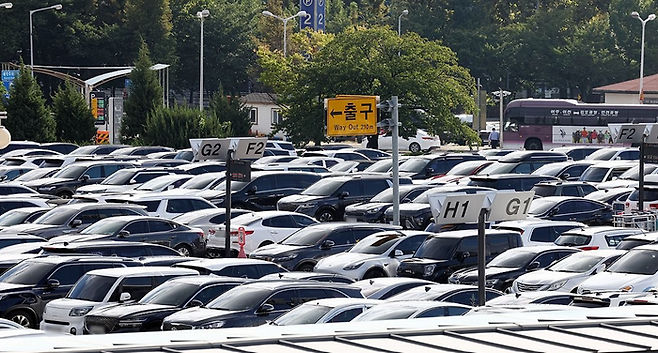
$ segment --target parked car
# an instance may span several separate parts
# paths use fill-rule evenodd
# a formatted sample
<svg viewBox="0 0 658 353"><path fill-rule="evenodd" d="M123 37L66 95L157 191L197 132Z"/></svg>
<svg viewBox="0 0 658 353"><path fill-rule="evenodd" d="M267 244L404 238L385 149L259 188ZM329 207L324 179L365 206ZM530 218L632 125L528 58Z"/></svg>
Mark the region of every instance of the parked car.
<svg viewBox="0 0 658 353"><path fill-rule="evenodd" d="M107 155L114 151L118 149L131 147L127 145L113 144L108 145L89 145L80 147L70 152L69 155Z"/></svg>
<svg viewBox="0 0 658 353"><path fill-rule="evenodd" d="M138 302L126 303L94 309L85 316L84 332L90 334L160 331L163 318L186 308L196 307L204 305L230 289L249 280L240 277L207 276L191 276L177 277L169 280L150 291L142 298Z"/></svg>
<svg viewBox="0 0 658 353"><path fill-rule="evenodd" d="M528 214L531 217L547 220L562 221L572 221L581 222L590 225L605 225L612 224L613 213L612 207L606 204L596 201L584 199L582 197L562 196L549 196L547 197L539 198L532 201Z"/></svg>
<svg viewBox="0 0 658 353"><path fill-rule="evenodd" d="M17 183L4 183L0 184L0 196L10 196L16 194L40 194L33 189L32 189Z"/></svg>
<svg viewBox="0 0 658 353"><path fill-rule="evenodd" d="M128 147L120 149L113 151L108 155L113 156L129 156L127 155L136 156L143 156L147 155L151 153L160 152L171 152L174 150L170 147L156 146L135 146L133 147Z"/></svg>
<svg viewBox="0 0 658 353"><path fill-rule="evenodd" d="M559 179L549 176L517 174L501 174L485 176L479 174L471 177L468 183L469 186L476 186L490 188L498 190L504 190L527 191L531 190L536 184L542 181L558 181Z"/></svg>
<svg viewBox="0 0 658 353"><path fill-rule="evenodd" d="M615 249L622 250L629 250L638 246L642 245L646 245L654 243L658 240L658 232L650 232L646 233L642 233L630 235L623 238L618 244Z"/></svg>
<svg viewBox="0 0 658 353"><path fill-rule="evenodd" d="M360 153L350 150L340 149L338 150L329 150L311 151L307 151L302 154L302 157L320 157L324 156L334 158L341 159L344 161L371 161L368 157Z"/></svg>
<svg viewBox="0 0 658 353"><path fill-rule="evenodd" d="M270 274L261 277L261 280L293 280L297 281L302 280L308 280L324 282L333 282L350 284L356 282L351 278L340 274L326 273L315 272L297 271L292 271L288 272L282 272Z"/></svg>
<svg viewBox="0 0 658 353"><path fill-rule="evenodd" d="M169 190L174 190L178 188L193 177L192 175L174 174L170 175L165 175L157 177L143 183L130 191L130 194L143 194L155 192L163 192Z"/></svg>
<svg viewBox="0 0 658 353"><path fill-rule="evenodd" d="M13 183L22 185L26 182L43 178L47 178L50 177L62 169L58 167L42 167L40 168L31 170L23 174L12 181Z"/></svg>
<svg viewBox="0 0 658 353"><path fill-rule="evenodd" d="M223 172L226 170L226 166L225 162L208 161L204 162L197 162L185 164L178 165L176 168L181 170L191 175L198 175L208 173L214 173Z"/></svg>
<svg viewBox="0 0 658 353"><path fill-rule="evenodd" d="M626 237L632 235L644 233L644 230L636 228L627 228L607 226L595 226L597 227L575 228L567 231L563 233L555 240L555 244L565 246L572 246L584 250L615 249L618 244Z"/></svg>
<svg viewBox="0 0 658 353"><path fill-rule="evenodd" d="M569 221L552 221L529 218L528 219L515 221L506 221L495 224L493 227L495 229L515 231L520 233L523 241L523 246L552 245L559 236L566 231L576 228L582 228L587 227L584 223Z"/></svg>
<svg viewBox="0 0 658 353"><path fill-rule="evenodd" d="M465 177L477 174L481 170L485 168L493 163L493 161L485 160L473 160L471 161L465 161L456 165L449 170L445 175L441 176L435 176L426 182L433 185L442 185L456 182Z"/></svg>
<svg viewBox="0 0 658 353"><path fill-rule="evenodd" d="M512 293L518 293L532 291L552 291L575 292L578 285L588 278L606 269L622 255L627 251L622 250L599 250L595 251L584 251L575 253L565 257L545 268L536 271L523 274L516 279L510 289Z"/></svg>
<svg viewBox="0 0 658 353"><path fill-rule="evenodd" d="M355 160L346 160L335 165L330 168L329 172L336 174L345 174L356 173L361 172L374 163L373 161L367 160L368 161L362 160L363 161Z"/></svg>
<svg viewBox="0 0 658 353"><path fill-rule="evenodd" d="M237 277L244 278L257 279L270 274L283 272L287 272L287 270L276 264L267 261L251 259L246 259L224 258L222 259L200 259L176 264L175 266L193 269L199 271L200 274L207 275L212 274L220 276Z"/></svg>
<svg viewBox="0 0 658 353"><path fill-rule="evenodd" d="M460 269L477 265L478 255L477 238L478 230L470 230L450 231L436 234L427 238L420 246L412 258L401 261L397 271L397 276L420 278L442 283L447 283L449 276L454 272ZM486 229L487 250L486 259L489 260L511 248L523 246L519 232Z"/></svg>
<svg viewBox="0 0 658 353"><path fill-rule="evenodd" d="M534 185L534 187L530 190L535 192L535 196L541 197L552 196L568 196L583 197L590 193L597 191L597 188L585 182L575 181L569 181L565 182L561 181L542 181Z"/></svg>
<svg viewBox="0 0 658 353"><path fill-rule="evenodd" d="M110 192L119 193L134 189L146 182L160 176L175 174L184 174L184 172L175 168L130 168L117 171L104 179L98 184L82 186L76 189L76 194L110 193Z"/></svg>
<svg viewBox="0 0 658 353"><path fill-rule="evenodd" d="M280 316L275 320L270 322L271 325L280 326L315 324L343 322L348 322L373 307L383 302L379 300L359 298L329 298L309 301L297 306L290 311Z"/></svg>
<svg viewBox="0 0 658 353"><path fill-rule="evenodd" d="M388 188L373 196L369 201L353 204L345 207L345 220L349 222L367 222L378 223L385 222L384 215L385 211L393 206L393 188ZM432 187L431 185L413 184L408 185L401 185L399 188L399 200L400 204L411 202L413 200L422 193Z"/></svg>
<svg viewBox="0 0 658 353"><path fill-rule="evenodd" d="M411 153L416 153L433 149L440 148L441 144L440 138L437 136L433 136L429 134L424 130L418 129L415 136L407 138L400 136L398 139L399 150L413 152ZM378 148L384 150L392 150L392 131L387 131L378 136L377 139ZM364 147L368 146L368 139L367 137L363 139L362 146Z"/></svg>
<svg viewBox="0 0 658 353"><path fill-rule="evenodd" d="M289 270L300 271L311 271L321 258L348 250L358 242L371 234L387 230L399 229L401 227L384 224L331 222L311 225L297 231L279 243L263 246L250 253L250 258L271 261L280 265Z"/></svg>
<svg viewBox="0 0 658 353"><path fill-rule="evenodd" d="M432 154L412 157L399 166L400 176L407 176L415 180L432 178L433 177L443 176L454 167L465 161L481 160L485 160L484 157L477 154L461 153L447 153Z"/></svg>
<svg viewBox="0 0 658 353"><path fill-rule="evenodd" d="M48 332L69 333L75 335L83 334L84 319L87 313L95 309L126 302L139 300L152 289L158 286L169 279L181 276L199 275L197 271L189 269L153 266L141 268L120 268L102 269L90 271L83 275L63 298L53 300L47 303L44 309L43 318L40 325L40 329Z"/></svg>
<svg viewBox="0 0 658 353"><path fill-rule="evenodd" d="M266 143L266 147L264 148L271 150L279 150L291 156L297 156L297 153L294 146L291 142L278 140L268 140Z"/></svg>
<svg viewBox="0 0 658 353"><path fill-rule="evenodd" d="M18 244L33 243L39 243L44 244L48 241L41 237L36 236L27 234L0 234L0 249L6 248L6 247Z"/></svg>
<svg viewBox="0 0 658 353"><path fill-rule="evenodd" d="M658 175L649 175L644 177L643 198L643 211L649 211L658 209ZM639 187L636 187L624 201L624 212L628 213L639 210L639 194L640 192Z"/></svg>
<svg viewBox="0 0 658 353"><path fill-rule="evenodd" d="M605 161L622 160L639 160L640 156L640 152L638 148L616 147L606 147L606 148L598 150L590 154L585 158L588 160Z"/></svg>
<svg viewBox="0 0 658 353"><path fill-rule="evenodd" d="M415 287L391 297L386 301L414 301L419 300L448 302L471 306L477 306L479 302L478 287L473 285L451 284L433 284L429 285ZM491 288L485 288L485 301L505 295L501 292Z"/></svg>
<svg viewBox="0 0 658 353"><path fill-rule="evenodd" d="M545 307L545 310L556 310L556 308L550 308L551 306L558 305L566 306L571 304L575 295L573 293L554 291L531 291L533 292L510 293L500 297L494 298L487 302L487 306L481 308L484 310L475 309L468 315L474 315L480 313L487 313L489 308L490 309L513 306L517 312L525 309L522 308L530 308L534 304L550 304L535 307L535 310L542 310L541 307Z"/></svg>
<svg viewBox="0 0 658 353"><path fill-rule="evenodd" d="M613 180L615 178L620 176L625 172L635 166L638 162L622 161L612 161L608 162L599 162L594 164L587 168L580 177L578 180L588 182L596 186L601 183Z"/></svg>
<svg viewBox="0 0 658 353"><path fill-rule="evenodd" d="M294 307L305 302L325 298L338 298L345 297L362 298L360 291L355 287L346 284L309 281L268 281L262 282L256 281L236 287L224 293L203 307L184 309L165 318L162 325L163 331L176 330L202 329L254 326L265 324L268 319L273 319L289 311Z"/></svg>
<svg viewBox="0 0 658 353"><path fill-rule="evenodd" d="M184 213L172 219L172 220L188 226L202 229L204 233L204 239L209 242L210 235L215 235L216 231L215 227L222 224L226 221L226 208L210 208ZM230 212L231 219L243 214L252 212L251 211L242 209L231 209ZM216 247L224 244L211 244L209 243L208 246L214 245Z"/></svg>
<svg viewBox="0 0 658 353"><path fill-rule="evenodd" d="M473 308L471 306L454 303L420 300L406 300L402 301L387 302L377 305L356 317L351 321L356 322L364 322L384 320L392 320L426 318L453 316L462 316Z"/></svg>
<svg viewBox="0 0 658 353"><path fill-rule="evenodd" d="M159 257L166 261L172 259L168 261L172 264L179 262L189 261L189 258L185 257L178 251L163 245L144 242L137 242L113 240L97 240L93 241L71 242L51 243L42 244L40 255L90 254L105 256L116 256L130 258L142 258L142 259Z"/></svg>
<svg viewBox="0 0 658 353"><path fill-rule="evenodd" d="M50 143L41 143L40 146L43 149L51 150L65 155L80 147L77 145L72 143L60 142L52 142Z"/></svg>
<svg viewBox="0 0 658 353"><path fill-rule="evenodd" d="M361 288L361 292L366 298L383 300L400 293L415 287L433 284L436 282L420 279L404 277L382 277L380 278L365 279L354 283L353 285Z"/></svg>
<svg viewBox="0 0 658 353"><path fill-rule="evenodd" d="M531 175L541 175L552 176L567 181L577 181L587 168L596 162L594 161L580 160L578 161L574 161L556 162L545 164L532 172Z"/></svg>
<svg viewBox="0 0 658 353"><path fill-rule="evenodd" d="M526 273L542 269L563 258L564 257L580 251L579 249L560 246L535 246L531 247L520 247L510 249L497 256L487 263L485 270L485 285L506 293L511 291L512 284L516 278ZM448 279L449 283L464 284L478 284L478 269L475 267L455 271Z"/></svg>
<svg viewBox="0 0 658 353"><path fill-rule="evenodd" d="M155 217L159 217L167 219L171 219L185 213L199 210L216 208L217 207L202 197L187 195L181 195L158 193L145 193L147 194L123 195L110 196L106 198L106 202L111 203L136 205L144 208L148 215Z"/></svg>
<svg viewBox="0 0 658 353"><path fill-rule="evenodd" d="M635 188L639 186L640 173L639 172L639 164L627 170L617 177L612 180L603 182L598 184L597 187L600 190L622 188ZM658 173L658 164L653 164L645 163L644 168L644 173L645 179L651 175Z"/></svg>
<svg viewBox="0 0 658 353"><path fill-rule="evenodd" d="M344 150L346 151L348 150L363 154L364 155L373 161L381 160L391 158L391 154L380 150L378 149L367 148L363 147L357 147L355 148L349 148L343 149L340 151Z"/></svg>
<svg viewBox="0 0 658 353"><path fill-rule="evenodd" d="M584 197L586 199L602 202L613 206L615 202L619 201L620 202L626 199L634 189L630 188L620 188L616 189L612 189L600 190L589 194ZM623 211L623 206L621 210Z"/></svg>
<svg viewBox="0 0 658 353"><path fill-rule="evenodd" d="M314 166L318 166L323 167L328 169L337 164L344 161L343 159L325 156L312 156L307 157L300 157L288 163L292 165Z"/></svg>
<svg viewBox="0 0 658 353"><path fill-rule="evenodd" d="M400 261L411 257L425 239L433 233L414 231L386 231L373 234L361 240L353 247L349 251L332 255L322 259L314 266L314 271L342 274L357 280L380 277L393 277L397 275L397 268Z"/></svg>
<svg viewBox="0 0 658 353"><path fill-rule="evenodd" d="M541 151L515 151L502 157L496 162L481 170L477 175L487 175L508 174L512 173L517 174L529 174L545 164L567 161L567 155L561 152Z"/></svg>
<svg viewBox="0 0 658 353"><path fill-rule="evenodd" d="M0 216L5 214L7 212L17 209L28 207L32 208L36 207L41 208L51 208L51 205L49 203L50 199L39 197L39 194L31 194L27 195L23 194L17 194L15 195L0 197Z"/></svg>
<svg viewBox="0 0 658 353"><path fill-rule="evenodd" d="M571 146L557 147L550 149L550 151L564 152L571 160L578 161L583 160L587 157L593 153L602 149L602 146L580 146L575 145Z"/></svg>

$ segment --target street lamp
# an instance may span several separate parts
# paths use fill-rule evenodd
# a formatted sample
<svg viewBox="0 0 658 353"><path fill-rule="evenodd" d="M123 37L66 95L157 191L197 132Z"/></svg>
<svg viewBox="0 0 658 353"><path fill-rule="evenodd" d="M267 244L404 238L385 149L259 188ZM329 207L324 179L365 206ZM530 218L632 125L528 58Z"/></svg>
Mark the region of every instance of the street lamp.
<svg viewBox="0 0 658 353"><path fill-rule="evenodd" d="M8 9L13 7L13 4L11 3L1 3L0 6L0 8L4 8Z"/></svg>
<svg viewBox="0 0 658 353"><path fill-rule="evenodd" d="M203 96L204 98L203 89L203 80L204 60L203 49L204 31L203 33L204 18L209 16L210 12L206 9L203 10L198 12L197 11L196 15L200 20L200 90L199 107L200 111L203 111Z"/></svg>
<svg viewBox="0 0 658 353"><path fill-rule="evenodd" d="M644 55L645 31L645 26L648 21L652 21L656 18L656 14L650 14L647 18L643 20L640 16L638 12L635 11L631 13L631 17L638 19L642 23L641 46L641 58L640 67L639 90L639 99L640 103L643 103L643 77Z"/></svg>
<svg viewBox="0 0 658 353"><path fill-rule="evenodd" d="M305 11L300 11L294 15L286 18L278 17L280 16L275 15L269 11L266 10L262 12L263 15L273 17L283 21L283 51L284 57L286 56L287 48L287 33L286 26L288 21L296 17L304 17L308 15L309 14Z"/></svg>
<svg viewBox="0 0 658 353"><path fill-rule="evenodd" d="M37 12L54 9L55 10L59 10L63 9L61 4L57 4L48 7L36 9L34 10L30 10L29 15L30 15L29 19L30 31L30 67L33 72L33 34L32 15Z"/></svg>
<svg viewBox="0 0 658 353"><path fill-rule="evenodd" d="M402 11L402 12L398 17L398 36L401 36L401 18L409 14L409 11L406 9Z"/></svg>

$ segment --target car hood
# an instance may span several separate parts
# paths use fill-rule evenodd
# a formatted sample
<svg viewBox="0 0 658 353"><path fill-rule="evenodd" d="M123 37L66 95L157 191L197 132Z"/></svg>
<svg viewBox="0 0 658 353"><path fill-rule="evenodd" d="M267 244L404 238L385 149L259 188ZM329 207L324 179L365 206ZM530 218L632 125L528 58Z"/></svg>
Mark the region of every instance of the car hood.
<svg viewBox="0 0 658 353"><path fill-rule="evenodd" d="M549 271L541 269L533 272L527 273L519 277L517 281L524 284L534 285L541 284L548 284L558 282L564 280L584 276L587 274L583 273L565 272Z"/></svg>
<svg viewBox="0 0 658 353"><path fill-rule="evenodd" d="M255 250L250 254L260 256L273 256L295 251L303 248L303 246L299 246L279 244L271 244L259 248Z"/></svg>
<svg viewBox="0 0 658 353"><path fill-rule="evenodd" d="M411 213L422 210L426 210L430 209L430 205L428 204L414 203L407 203L405 204L400 204L399 208L401 213L405 212L407 213ZM385 213L388 215L393 213L393 208L388 208Z"/></svg>
<svg viewBox="0 0 658 353"><path fill-rule="evenodd" d="M99 304L99 302L95 302L86 300L67 298L61 298L50 301L47 305L47 309L70 309L78 307L91 306L89 305Z"/></svg>
<svg viewBox="0 0 658 353"><path fill-rule="evenodd" d="M409 265L413 266L420 265L428 265L442 263L443 263L449 260L440 260L425 258L412 258L408 259L405 259L400 262L400 266L405 265Z"/></svg>
<svg viewBox="0 0 658 353"><path fill-rule="evenodd" d="M64 178L56 178L50 177L52 178L46 178L34 180L26 183L23 185L34 188L42 186L46 186L48 185L55 184L72 181L74 179Z"/></svg>
<svg viewBox="0 0 658 353"><path fill-rule="evenodd" d="M229 315L238 313L240 313L236 311L218 310L203 308L189 308L172 314L165 318L165 321L172 323L199 323L203 321L211 319L218 318Z"/></svg>
<svg viewBox="0 0 658 353"><path fill-rule="evenodd" d="M224 198L226 193L222 190L204 190L202 191L197 191L194 195L204 198L209 200L219 198Z"/></svg>
<svg viewBox="0 0 658 353"><path fill-rule="evenodd" d="M134 189L136 187L140 184L128 185L109 185L95 184L93 185L88 185L80 187L76 189L76 193L105 193L120 192Z"/></svg>
<svg viewBox="0 0 658 353"><path fill-rule="evenodd" d="M371 259L380 258L384 255L377 255L358 253L352 253L346 252L329 256L322 259L317 263L316 268L331 268L338 267L342 268L349 264L361 262L366 261Z"/></svg>
<svg viewBox="0 0 658 353"><path fill-rule="evenodd" d="M91 312L90 315L101 315L105 317L109 317L120 318L128 316L139 316L142 314L152 314L157 312L170 311L178 309L174 306L153 304L146 304L132 303L132 304L112 306L98 309Z"/></svg>
<svg viewBox="0 0 658 353"><path fill-rule="evenodd" d="M608 181L601 183L597 184L597 189L602 190L606 189L623 188L634 188L638 186L639 182L635 180L622 179L618 179L616 180Z"/></svg>
<svg viewBox="0 0 658 353"><path fill-rule="evenodd" d="M280 203L303 203L320 199L328 197L326 196L306 195L298 194L294 194L296 195L291 195L284 197L279 200Z"/></svg>
<svg viewBox="0 0 658 353"><path fill-rule="evenodd" d="M0 293L7 293L19 291L29 290L34 287L34 285L18 284L6 283L0 282Z"/></svg>
<svg viewBox="0 0 658 353"><path fill-rule="evenodd" d="M81 241L87 241L100 240L104 239L111 238L111 236L99 234L79 234L75 234L65 235L54 237L49 240L50 243L62 243L66 242L69 243Z"/></svg>
<svg viewBox="0 0 658 353"><path fill-rule="evenodd" d="M30 233L53 229L60 226L55 225L37 224L27 223L29 224L19 224L3 228L0 233Z"/></svg>
<svg viewBox="0 0 658 353"><path fill-rule="evenodd" d="M646 275L623 273L601 272L585 280L579 287L579 293L586 291L594 292L609 291L617 291L621 288L629 285L633 287L632 292L641 292L656 285L655 277L652 275Z"/></svg>
<svg viewBox="0 0 658 353"><path fill-rule="evenodd" d="M382 203L372 202L369 202L365 203L359 203L361 204L350 205L345 208L345 212L364 212L370 209L376 208L380 209L379 208L392 205L390 204L392 203Z"/></svg>

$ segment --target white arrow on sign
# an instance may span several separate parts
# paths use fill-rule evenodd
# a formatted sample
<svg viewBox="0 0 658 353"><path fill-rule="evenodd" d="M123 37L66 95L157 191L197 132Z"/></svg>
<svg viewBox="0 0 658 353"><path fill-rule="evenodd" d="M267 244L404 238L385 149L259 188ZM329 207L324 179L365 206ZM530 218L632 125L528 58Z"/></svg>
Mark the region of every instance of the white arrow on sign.
<svg viewBox="0 0 658 353"><path fill-rule="evenodd" d="M234 159L257 159L263 156L267 140L266 136L259 138L241 138L237 139L237 145L235 148Z"/></svg>
<svg viewBox="0 0 658 353"><path fill-rule="evenodd" d="M608 124L615 143L641 143L646 128L646 124Z"/></svg>
<svg viewBox="0 0 658 353"><path fill-rule="evenodd" d="M534 196L534 191L529 191L525 192L497 192L490 208L488 219L490 221L501 221L526 219Z"/></svg>
<svg viewBox="0 0 658 353"><path fill-rule="evenodd" d="M451 194L440 194L428 195L431 210L436 224L477 223L479 214L484 202L486 195L482 194L449 193Z"/></svg>
<svg viewBox="0 0 658 353"><path fill-rule="evenodd" d="M226 160L227 154L231 144L231 140L227 139L203 139L199 145L195 160Z"/></svg>

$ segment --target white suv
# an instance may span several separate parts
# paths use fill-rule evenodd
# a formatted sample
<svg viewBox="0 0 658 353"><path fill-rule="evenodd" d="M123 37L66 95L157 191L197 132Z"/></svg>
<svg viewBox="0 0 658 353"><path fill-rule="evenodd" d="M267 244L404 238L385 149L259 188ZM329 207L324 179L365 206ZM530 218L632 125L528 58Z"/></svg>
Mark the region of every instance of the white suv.
<svg viewBox="0 0 658 353"><path fill-rule="evenodd" d="M139 300L152 289L173 277L199 275L198 271L188 268L154 267L128 267L94 270L87 273L80 278L64 298L53 300L46 304L43 314L43 320L40 325L41 330L78 335L83 334L84 316L93 309L130 300Z"/></svg>
<svg viewBox="0 0 658 353"><path fill-rule="evenodd" d="M553 244L556 239L564 232L576 228L583 228L588 226L582 223L571 221L555 221L536 219L526 219L528 220L508 221L499 223L493 226L494 229L509 230L520 232L523 243L523 246L531 246L548 245Z"/></svg>
<svg viewBox="0 0 658 353"><path fill-rule="evenodd" d="M400 136L398 141L399 145L399 150L406 150L415 153L422 151L426 151L432 149L441 147L441 141L439 137L428 134L425 130L418 129L416 135L407 139ZM390 131L378 136L378 147L382 150L392 150L392 136ZM367 138L365 138L362 143L365 148L367 145Z"/></svg>
<svg viewBox="0 0 658 353"><path fill-rule="evenodd" d="M206 209L214 209L217 207L205 199L201 197L189 195L178 195L162 193L149 193L148 195L140 196L111 196L106 198L105 202L113 202L134 204L144 206L149 216L160 217L167 219L172 219L182 214L194 211Z"/></svg>

